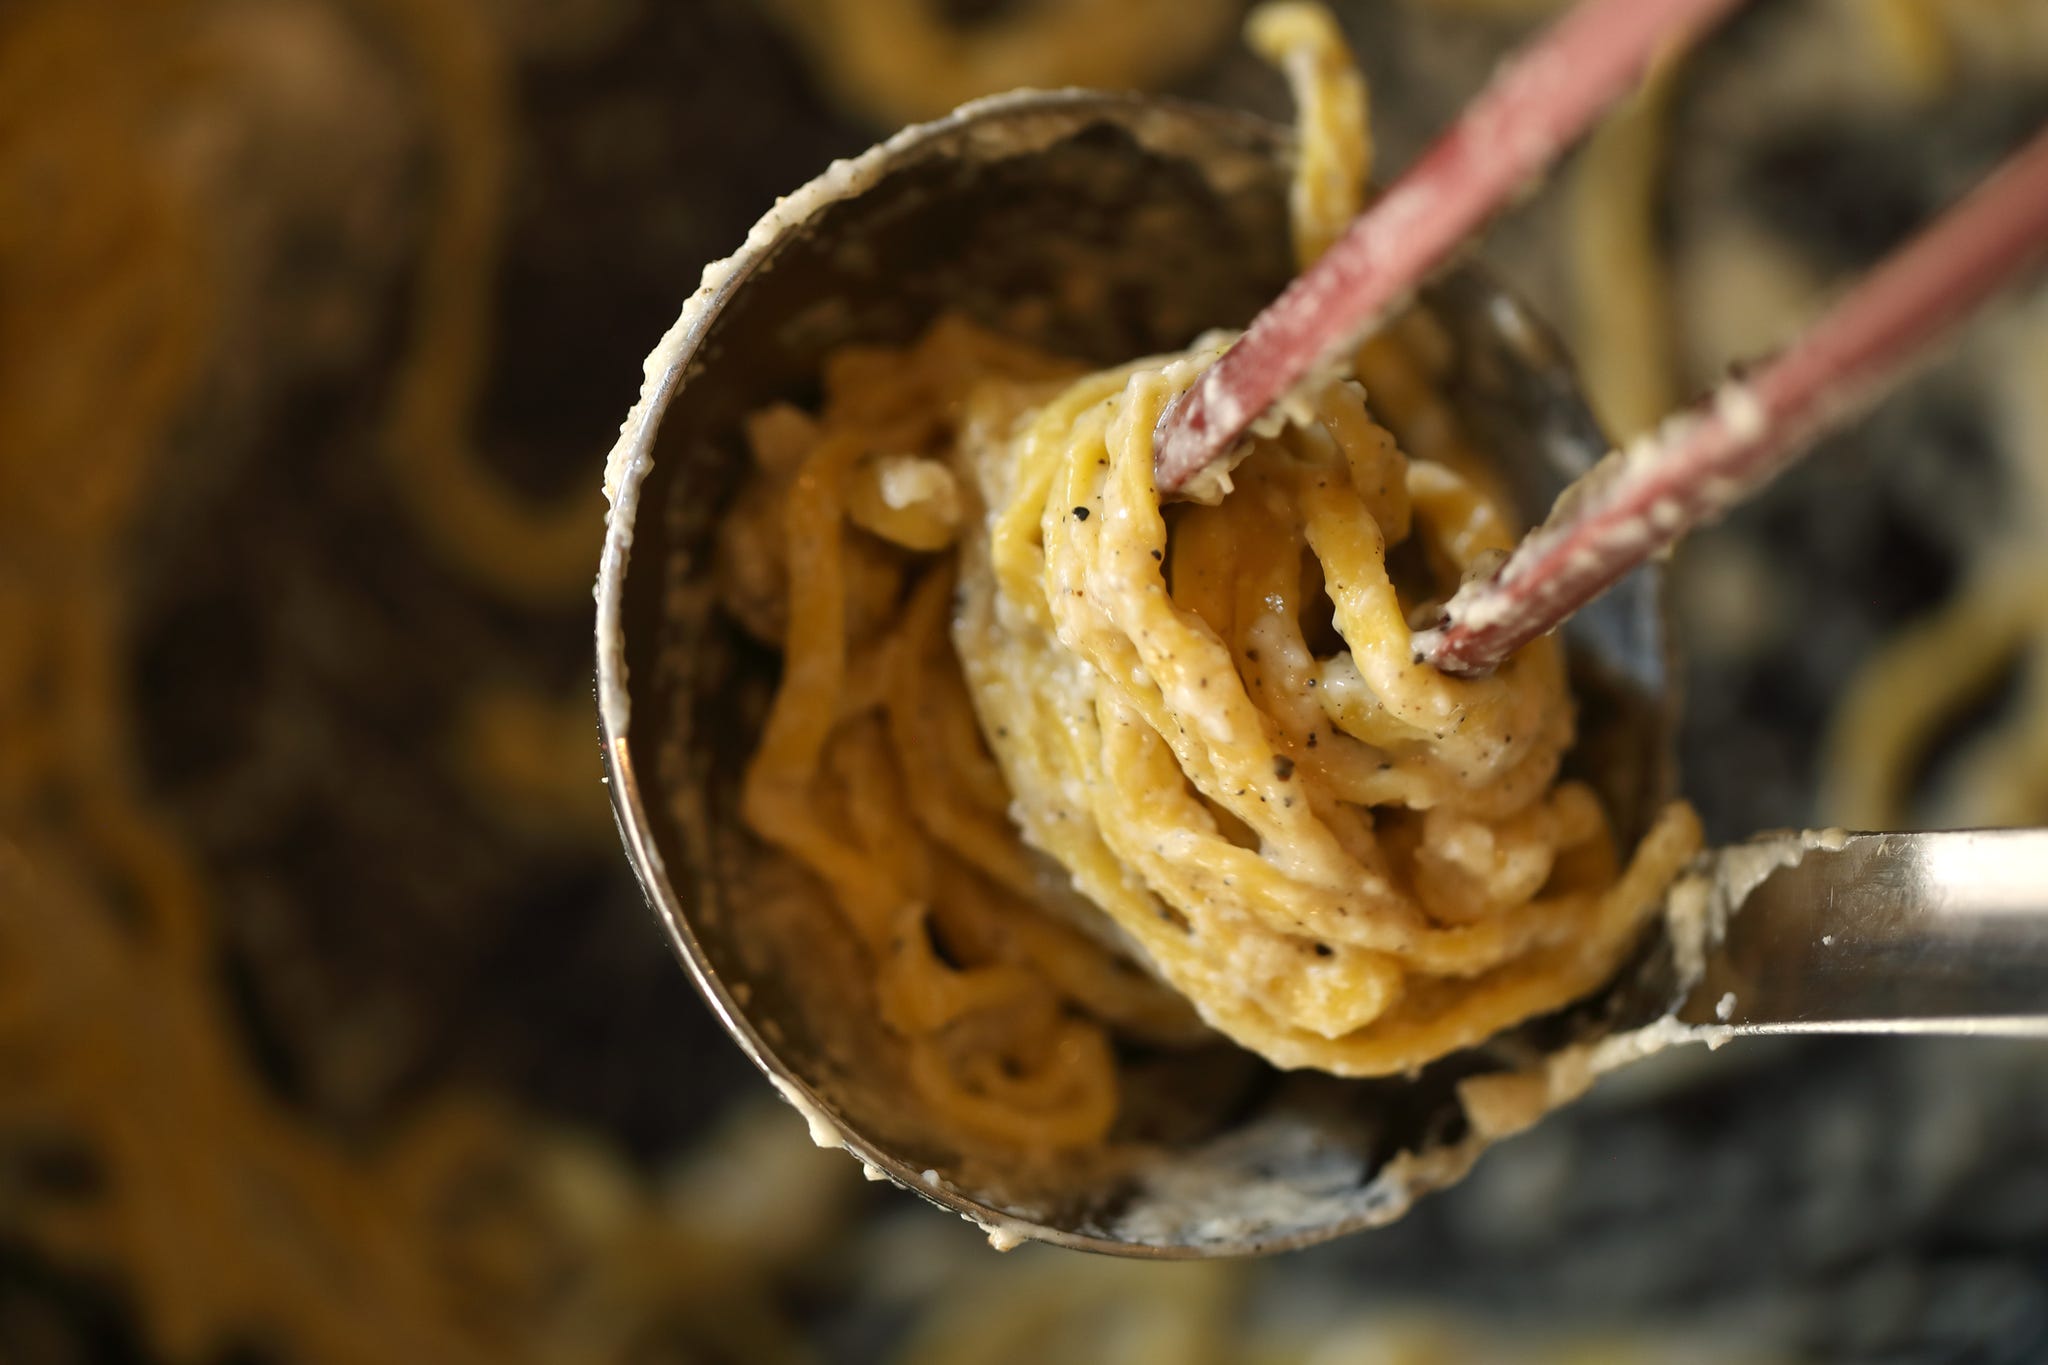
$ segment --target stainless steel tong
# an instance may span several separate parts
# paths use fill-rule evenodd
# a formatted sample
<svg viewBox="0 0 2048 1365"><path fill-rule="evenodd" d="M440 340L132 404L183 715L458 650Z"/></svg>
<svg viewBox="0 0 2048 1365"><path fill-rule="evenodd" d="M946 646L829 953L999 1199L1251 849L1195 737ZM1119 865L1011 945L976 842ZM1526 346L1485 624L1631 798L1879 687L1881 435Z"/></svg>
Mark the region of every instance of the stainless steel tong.
<svg viewBox="0 0 2048 1365"><path fill-rule="evenodd" d="M1726 915L1724 931L1706 953L1704 975L1677 1012L1687 1024L1724 1025L1734 1033L1876 1033L2048 1037L2048 828L1949 832L1767 835L1707 854L1692 881L1719 899L1712 916Z"/></svg>

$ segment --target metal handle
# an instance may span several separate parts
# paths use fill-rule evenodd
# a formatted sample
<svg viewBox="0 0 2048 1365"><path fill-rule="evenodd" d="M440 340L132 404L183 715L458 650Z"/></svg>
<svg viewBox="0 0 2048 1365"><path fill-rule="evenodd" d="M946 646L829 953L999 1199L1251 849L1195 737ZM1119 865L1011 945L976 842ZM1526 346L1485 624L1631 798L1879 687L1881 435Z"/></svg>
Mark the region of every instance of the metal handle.
<svg viewBox="0 0 2048 1365"><path fill-rule="evenodd" d="M1843 835L1775 835L1716 852L1711 858L1731 911L1721 943L1708 951L1704 977L1678 1013L1687 1023L1724 1024L1739 1033L1854 1032L2048 1036L2048 829Z"/></svg>

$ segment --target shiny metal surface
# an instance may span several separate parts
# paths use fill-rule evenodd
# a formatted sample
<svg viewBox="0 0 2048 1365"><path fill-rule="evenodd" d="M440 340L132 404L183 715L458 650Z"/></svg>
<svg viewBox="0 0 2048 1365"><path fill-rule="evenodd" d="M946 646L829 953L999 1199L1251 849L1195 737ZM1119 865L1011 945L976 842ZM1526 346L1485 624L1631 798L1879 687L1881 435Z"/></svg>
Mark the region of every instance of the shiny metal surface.
<svg viewBox="0 0 2048 1365"><path fill-rule="evenodd" d="M1710 855L1723 876L1746 882L1759 867L1784 859L1732 907L1724 940L1707 954L1705 976L1678 1013L1687 1023L1728 1025L1738 1033L1897 1033L2048 1037L2048 829L1846 835L1772 835Z"/></svg>
<svg viewBox="0 0 2048 1365"><path fill-rule="evenodd" d="M640 883L703 994L736 1040L827 1141L922 1196L1012 1237L1151 1258L1238 1255L1297 1247L1398 1218L1418 1196L1460 1177L1485 1144L1470 1132L1455 1092L1460 1080L1613 1027L1597 1003L1565 1011L1407 1077L1367 1082L1276 1070L1222 1041L1186 1053L1121 1055L1121 1116L1103 1150L1059 1163L963 1145L920 1120L917 1097L888 1062L890 1043L827 954L837 929L828 912L785 923L767 855L738 818L736 790L776 669L718 610L708 581L716 526L745 466L736 426L744 415L774 401L812 402L822 355L847 341L907 342L943 310L960 310L1064 353L1104 364L1183 345L1207 327L1242 325L1290 277L1285 130L1240 113L1163 101L1074 93L1001 98L899 136L802 201L807 213L757 232L670 335L614 456L613 506L598 585L598 698L615 812ZM1463 268L1422 296L1454 344L1446 387L1532 520L1606 445L1550 332L1480 272ZM1647 571L1577 619L1568 632L1582 719L1576 767L1599 788L1627 838L1671 790L1671 721L1657 579Z"/></svg>

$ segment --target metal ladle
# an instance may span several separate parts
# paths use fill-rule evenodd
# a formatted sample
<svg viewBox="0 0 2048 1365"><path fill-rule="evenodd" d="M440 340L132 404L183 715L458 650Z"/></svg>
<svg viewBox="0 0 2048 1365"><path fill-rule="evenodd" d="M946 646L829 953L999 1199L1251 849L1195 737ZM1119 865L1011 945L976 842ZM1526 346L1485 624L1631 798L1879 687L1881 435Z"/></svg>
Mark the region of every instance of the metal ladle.
<svg viewBox="0 0 2048 1365"><path fill-rule="evenodd" d="M736 791L771 692L776 662L719 612L710 578L717 523L748 467L739 423L772 401L815 402L822 357L846 342L908 344L942 311L961 312L1055 352L1104 365L1183 346L1207 328L1241 326L1290 278L1285 129L1242 113L1154 99L1069 92L999 96L903 133L784 200L731 260L713 268L655 354L606 472L612 508L598 584L598 693L611 792L627 850L650 902L719 1019L825 1142L843 1145L869 1169L984 1225L999 1245L1029 1237L1092 1250L1156 1257L1239 1255L1302 1246L1397 1219L1418 1196L1460 1178L1490 1138L1466 1119L1459 1082L1577 1052L1666 1016L1682 994L1670 938L1656 934L1614 990L1402 1078L1368 1081L1278 1071L1224 1041L1189 1052L1120 1051L1120 1118L1100 1151L1054 1160L959 1144L924 1123L847 961L833 950L837 926L776 887L776 863L740 823ZM1420 297L1454 345L1447 394L1532 521L1607 447L1551 334L1484 273L1467 266ZM1572 762L1600 791L1627 841L1672 789L1672 717L1658 583L1643 570L1567 627L1582 734ZM1721 976L1682 1006L1722 1027L1759 1024L1720 1005L1768 995ZM1779 858L1813 870L1837 854Z"/></svg>

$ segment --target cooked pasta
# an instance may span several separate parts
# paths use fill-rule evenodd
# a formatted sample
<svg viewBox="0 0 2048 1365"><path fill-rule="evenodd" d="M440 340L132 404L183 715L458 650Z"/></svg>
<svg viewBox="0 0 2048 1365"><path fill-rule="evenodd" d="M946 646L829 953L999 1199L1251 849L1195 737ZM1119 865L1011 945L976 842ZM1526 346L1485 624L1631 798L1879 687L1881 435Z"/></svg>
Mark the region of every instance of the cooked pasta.
<svg viewBox="0 0 2048 1365"><path fill-rule="evenodd" d="M1223 341L1090 375L950 318L906 351L844 350L827 363L819 418L779 407L756 418L750 436L762 472L727 536L728 586L743 617L784 644L784 676L743 791L749 825L816 873L872 958L882 1019L908 1050L910 1073L932 1108L981 1136L1056 1148L1098 1140L1116 1113L1111 1031L1166 1038L1188 1031L1182 997L1207 1025L1280 1065L1368 1076L1406 1071L1592 990L1617 967L1664 882L1698 844L1690 811L1670 809L1625 868L1593 792L1556 778L1574 726L1560 645L1540 640L1485 680L1450 679L1412 660L1408 623L1516 531L1428 382L1426 356L1389 332L1297 424L1259 439L1208 503L1163 507L1151 473L1151 430ZM1317 7L1286 4L1253 15L1251 38L1295 82L1303 115L1294 204L1296 241L1308 256L1357 210L1368 157L1358 82L1333 21ZM1048 890L1044 854L1087 903Z"/></svg>
<svg viewBox="0 0 2048 1365"><path fill-rule="evenodd" d="M215 476L193 464L192 413L242 364L255 300L268 318L305 309L301 293L247 283L309 210L263 166L228 158L195 181L194 151L236 152L250 127L277 129L321 175L400 94L436 146L434 182L409 158L392 180L420 208L426 265L396 252L383 266L435 284L414 301L388 422L346 456L369 477L400 478L389 500L435 551L415 585L439 595L457 579L512 601L549 602L586 585L589 561L561 550L577 499L545 515L474 454L467 395L491 377L493 241L509 230L501 163L522 144L505 88L519 56L502 30L540 13L450 0L248 8L202 0L136 9L110 0L45 0L11 7L0 27L0 89L14 113L0 136L0 234L11 246L0 315L13 342L0 382L0 886L0 1215L9 1245L0 1355L35 1360L113 1352L171 1359L275 1358L329 1365L397 1359L598 1362L679 1357L808 1362L849 1340L821 1285L909 1324L919 1365L1043 1357L1073 1342L1123 1362L1694 1359L1693 1322L1625 1348L1560 1304L1567 1336L1467 1322L1474 1282L1431 1283L1445 1298L1418 1327L1355 1302L1355 1262L1295 1263L1276 1278L1234 1265L1137 1266L1061 1254L975 1255L971 1230L938 1215L853 1226L855 1168L820 1156L781 1113L741 1109L670 1170L641 1170L602 1126L479 1096L432 1070L416 1104L371 1130L335 1130L324 1106L280 1102L224 961L239 892L193 829L193 803L153 785L138 754L166 731L143 713L138 640L162 609L150 511ZM477 688L469 678L448 752L405 755L523 828L611 832L588 762L587 698ZM2027 1056L1958 1076L1943 1055L1936 1115L1989 1124ZM389 776L375 711L335 720L337 743L309 760L362 787ZM1423 366L1388 346L1367 378L1373 407L1394 431L1431 401ZM318 632L400 672L407 636L359 612ZM1526 1176L1480 1241L1498 1245L1535 1216L1571 1236L1599 1237L1547 1198L1532 1206ZM915 460L852 489L921 502L946 523L944 480ZM324 1049L418 1051L382 1025L321 1021ZM905 557L871 534L844 536L849 576L903 574ZM1953 1189L1962 1154L1908 1123L1902 1131ZM261 734L303 719L307 702L269 682ZM850 631L874 633L885 594L854 592ZM333 927L351 937L382 933L391 907L369 907ZM2001 1244L1968 1244L1994 1291L2010 1263ZM1302 1310L1320 1286L1360 1319L1326 1321ZM324 99L345 104L344 132L302 121ZM271 588L264 617L304 615L304 597ZM271 801L296 760L264 764L258 799ZM1959 0L2019 20L2023 0ZM1801 1331L1815 1337L1826 1297L1802 1304ZM448 658L489 672L471 635ZM496 1051L503 1014L469 1013ZM629 1058L653 1066L677 1045L667 1036ZM305 72L357 75L308 95ZM315 903L305 879L279 878L285 898ZM284 392L274 374L230 412ZM427 988L403 973L388 984L401 1002ZM1984 1281L1952 1272L1942 1281L1967 1299ZM2013 708L2039 733L2037 688ZM485 846L472 838L435 856L459 863ZM408 292L349 275L357 296ZM1994 1123L1984 1150L2025 1149ZM463 923L465 942L492 944L488 921ZM383 86L372 53L408 76ZM307 793L325 825L341 803ZM1555 0L1460 0L1469 9ZM1635 1254L1626 1236L1598 1256Z"/></svg>
<svg viewBox="0 0 2048 1365"><path fill-rule="evenodd" d="M1678 404L1668 273L1656 239L1657 198L1665 150L1667 116L1677 68L1668 61L1644 88L1606 120L1590 140L1568 184L1568 259L1576 289L1576 350L1591 406L1612 438L1624 442L1651 429Z"/></svg>
<svg viewBox="0 0 2048 1365"><path fill-rule="evenodd" d="M1820 803L1830 816L1858 828L1902 828L1914 822L1910 798L1942 734L1956 727L2010 673L2018 675L2018 699L1957 756L1947 782L1934 792L1927 823L1951 827L2029 825L2048 819L2048 583L2048 561L2039 532L2048 514L2048 400L2040 381L2048 362L2048 303L2036 298L2006 329L1997 376L2006 437L2015 454L2013 500L2021 511L2014 525L1993 536L1960 592L1927 616L1902 628L1857 669L1831 724L1822 760Z"/></svg>
<svg viewBox="0 0 2048 1365"><path fill-rule="evenodd" d="M1021 87L1157 88L1178 76L1211 52L1240 8L1240 0L1026 0L975 22L961 22L942 0L776 0L768 7L784 19L838 100L888 126L938 116L963 101Z"/></svg>

